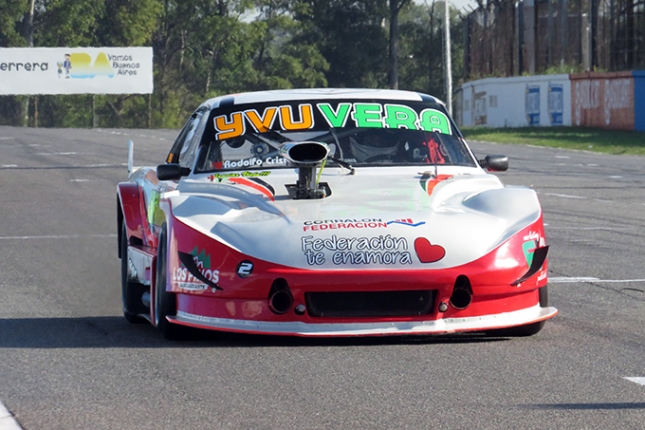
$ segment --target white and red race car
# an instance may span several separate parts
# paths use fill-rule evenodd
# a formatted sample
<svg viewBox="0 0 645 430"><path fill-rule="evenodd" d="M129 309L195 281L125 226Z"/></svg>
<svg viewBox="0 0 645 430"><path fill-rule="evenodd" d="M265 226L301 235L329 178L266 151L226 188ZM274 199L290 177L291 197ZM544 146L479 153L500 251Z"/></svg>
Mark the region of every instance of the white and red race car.
<svg viewBox="0 0 645 430"><path fill-rule="evenodd" d="M424 335L470 332L523 336L537 333L558 311L547 304L547 249L541 208L535 192L529 188L504 186L497 177L486 172L507 170L509 160L501 155L476 159L442 103L432 96L408 91L348 89L305 89L236 94L209 99L197 109L180 132L163 165L131 169L129 180L117 186L119 242L124 317L130 322L150 321L168 338L181 338L183 326L231 332L308 336Z"/></svg>

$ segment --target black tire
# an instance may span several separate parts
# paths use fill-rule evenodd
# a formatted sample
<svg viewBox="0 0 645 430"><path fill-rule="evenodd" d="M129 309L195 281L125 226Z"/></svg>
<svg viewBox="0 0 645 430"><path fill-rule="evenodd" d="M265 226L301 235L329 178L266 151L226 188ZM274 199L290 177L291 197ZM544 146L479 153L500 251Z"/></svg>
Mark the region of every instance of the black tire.
<svg viewBox="0 0 645 430"><path fill-rule="evenodd" d="M129 281L129 272L127 252L128 246L128 240L126 227L124 222L121 229L120 253L121 255L121 278L123 313L125 320L132 324L140 324L148 321L138 315L148 313L149 309L143 304L142 299L143 294L147 291L147 287L139 283Z"/></svg>
<svg viewBox="0 0 645 430"><path fill-rule="evenodd" d="M525 337L532 336L536 334L541 331L546 321L541 321L539 322L530 324L522 326L514 327L505 329L493 330L486 333L489 337Z"/></svg>
<svg viewBox="0 0 645 430"><path fill-rule="evenodd" d="M544 285L546 286L540 288L539 291L539 302L541 307L548 307L548 285Z"/></svg>
<svg viewBox="0 0 645 430"><path fill-rule="evenodd" d="M155 296L154 303L155 309L154 316L154 321L155 325L165 339L172 340L179 340L183 338L185 331L183 327L169 322L165 317L176 315L177 310L175 294L166 291L167 257L167 228L165 222L161 228L156 265L155 288Z"/></svg>
<svg viewBox="0 0 645 430"><path fill-rule="evenodd" d="M504 329L494 330L485 333L489 336L494 337L523 337L532 336L540 332L544 326L545 321L538 322L526 325ZM540 307L548 307L548 290L547 286L539 288L539 301Z"/></svg>

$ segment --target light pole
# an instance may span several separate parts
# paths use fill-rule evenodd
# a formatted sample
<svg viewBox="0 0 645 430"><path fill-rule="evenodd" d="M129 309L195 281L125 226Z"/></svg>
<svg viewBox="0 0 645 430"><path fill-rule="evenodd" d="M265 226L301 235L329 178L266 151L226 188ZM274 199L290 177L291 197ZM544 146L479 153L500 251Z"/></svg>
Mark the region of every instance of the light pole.
<svg viewBox="0 0 645 430"><path fill-rule="evenodd" d="M451 61L450 34L449 0L444 0L445 8L444 26L445 36L445 48L444 46L445 53L444 57L445 71L446 99L446 104L449 115L452 115L452 84Z"/></svg>

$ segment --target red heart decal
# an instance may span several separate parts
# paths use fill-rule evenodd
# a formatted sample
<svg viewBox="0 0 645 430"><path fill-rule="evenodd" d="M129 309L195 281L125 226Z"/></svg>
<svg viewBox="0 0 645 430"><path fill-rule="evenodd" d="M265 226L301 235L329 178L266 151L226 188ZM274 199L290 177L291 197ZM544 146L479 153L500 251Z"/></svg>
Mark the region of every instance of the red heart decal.
<svg viewBox="0 0 645 430"><path fill-rule="evenodd" d="M421 263L430 263L438 261L442 259L445 255L445 249L439 245L435 245L431 244L429 240L420 236L419 238L415 239L414 246L417 255Z"/></svg>

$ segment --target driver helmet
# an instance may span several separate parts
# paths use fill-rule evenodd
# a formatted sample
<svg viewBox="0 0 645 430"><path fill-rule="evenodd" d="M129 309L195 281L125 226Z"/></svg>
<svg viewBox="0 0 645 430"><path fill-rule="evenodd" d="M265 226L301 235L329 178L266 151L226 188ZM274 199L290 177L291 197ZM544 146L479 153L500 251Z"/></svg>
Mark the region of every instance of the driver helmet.
<svg viewBox="0 0 645 430"><path fill-rule="evenodd" d="M379 129L378 131L371 131L365 132L360 135L362 143L360 143L353 137L349 138L351 151L354 157L360 162L379 156L385 157L395 155L398 150L397 140L395 138L391 133L386 130Z"/></svg>

